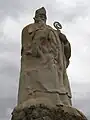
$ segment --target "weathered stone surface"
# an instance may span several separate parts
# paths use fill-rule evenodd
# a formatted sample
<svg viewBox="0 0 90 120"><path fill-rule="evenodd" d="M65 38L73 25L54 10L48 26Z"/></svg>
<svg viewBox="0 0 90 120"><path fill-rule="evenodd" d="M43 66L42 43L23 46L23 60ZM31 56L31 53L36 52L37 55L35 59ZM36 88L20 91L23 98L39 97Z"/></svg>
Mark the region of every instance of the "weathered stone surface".
<svg viewBox="0 0 90 120"><path fill-rule="evenodd" d="M54 108L50 108L46 106L42 105L38 105L36 106L32 105L34 106L24 108L22 109L18 108L14 109L13 113L12 114L12 119L10 120L87 120L87 119L81 112L74 108L66 106L61 106Z"/></svg>

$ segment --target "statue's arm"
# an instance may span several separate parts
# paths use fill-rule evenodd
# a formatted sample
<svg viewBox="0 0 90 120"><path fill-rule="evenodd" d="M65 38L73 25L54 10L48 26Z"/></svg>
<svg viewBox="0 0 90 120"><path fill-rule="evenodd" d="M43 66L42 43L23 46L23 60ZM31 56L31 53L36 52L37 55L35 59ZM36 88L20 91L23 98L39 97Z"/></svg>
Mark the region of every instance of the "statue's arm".
<svg viewBox="0 0 90 120"><path fill-rule="evenodd" d="M60 38L64 45L64 52L67 59L69 59L71 56L71 47L70 43L67 38L64 34L60 33Z"/></svg>
<svg viewBox="0 0 90 120"><path fill-rule="evenodd" d="M64 49L66 56L67 59L70 59L71 55L71 46L69 41L64 45Z"/></svg>
<svg viewBox="0 0 90 120"><path fill-rule="evenodd" d="M22 29L21 38L21 56L22 56L24 48L23 45L23 31Z"/></svg>
<svg viewBox="0 0 90 120"><path fill-rule="evenodd" d="M28 26L27 26L23 28L21 35L21 57L23 55L24 49L26 45L24 44L26 44L27 34L27 30Z"/></svg>
<svg viewBox="0 0 90 120"><path fill-rule="evenodd" d="M71 56L71 45L67 38L64 34L60 33L59 35L60 39L64 45L64 52L66 59L67 63L66 68L67 68L70 62L69 60Z"/></svg>

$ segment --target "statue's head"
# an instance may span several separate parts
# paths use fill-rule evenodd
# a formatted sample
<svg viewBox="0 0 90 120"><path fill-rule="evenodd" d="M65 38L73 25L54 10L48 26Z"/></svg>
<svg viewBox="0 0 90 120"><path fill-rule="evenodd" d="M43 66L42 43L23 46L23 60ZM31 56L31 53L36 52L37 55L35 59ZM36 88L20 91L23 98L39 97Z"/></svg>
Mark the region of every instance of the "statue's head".
<svg viewBox="0 0 90 120"><path fill-rule="evenodd" d="M35 15L34 19L35 23L44 22L46 23L47 18L46 13L46 11L44 7L42 7L40 8L35 11Z"/></svg>

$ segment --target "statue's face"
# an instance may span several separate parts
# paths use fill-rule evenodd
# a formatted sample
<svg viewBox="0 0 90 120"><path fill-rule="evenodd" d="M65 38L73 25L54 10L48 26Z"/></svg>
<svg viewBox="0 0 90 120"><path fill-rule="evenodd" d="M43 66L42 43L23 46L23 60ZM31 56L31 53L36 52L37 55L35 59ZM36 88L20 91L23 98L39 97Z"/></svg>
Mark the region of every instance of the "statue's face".
<svg viewBox="0 0 90 120"><path fill-rule="evenodd" d="M46 23L46 18L44 14L39 14L34 18L36 24L37 23L42 22Z"/></svg>

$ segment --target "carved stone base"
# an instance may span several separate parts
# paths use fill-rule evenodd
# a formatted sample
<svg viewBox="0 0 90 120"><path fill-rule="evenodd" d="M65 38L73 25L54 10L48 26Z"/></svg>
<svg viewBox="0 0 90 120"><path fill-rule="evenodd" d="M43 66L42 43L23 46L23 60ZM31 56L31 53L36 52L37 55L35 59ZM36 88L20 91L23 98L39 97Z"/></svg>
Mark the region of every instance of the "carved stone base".
<svg viewBox="0 0 90 120"><path fill-rule="evenodd" d="M13 111L11 120L87 120L87 119L81 112L74 108L66 106L59 106L55 108L50 108L44 105L32 105L34 106L24 108L24 109L17 108L16 110L16 107Z"/></svg>

